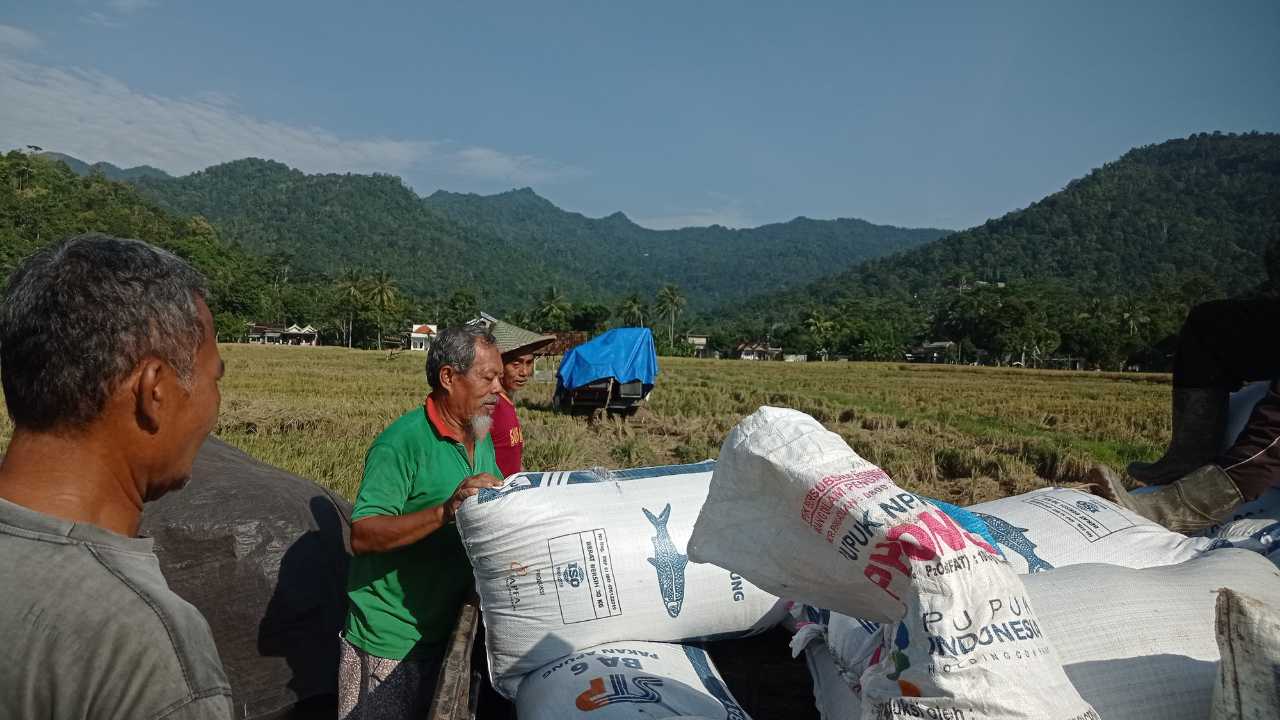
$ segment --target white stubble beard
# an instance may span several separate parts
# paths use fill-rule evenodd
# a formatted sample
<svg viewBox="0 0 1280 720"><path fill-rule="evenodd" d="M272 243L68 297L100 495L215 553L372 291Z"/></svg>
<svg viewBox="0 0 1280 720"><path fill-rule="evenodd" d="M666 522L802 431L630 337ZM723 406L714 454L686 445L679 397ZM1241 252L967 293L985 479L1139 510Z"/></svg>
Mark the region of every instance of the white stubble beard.
<svg viewBox="0 0 1280 720"><path fill-rule="evenodd" d="M478 442L484 439L489 434L492 423L492 417L489 415L482 414L471 417L469 424L469 429L474 440Z"/></svg>

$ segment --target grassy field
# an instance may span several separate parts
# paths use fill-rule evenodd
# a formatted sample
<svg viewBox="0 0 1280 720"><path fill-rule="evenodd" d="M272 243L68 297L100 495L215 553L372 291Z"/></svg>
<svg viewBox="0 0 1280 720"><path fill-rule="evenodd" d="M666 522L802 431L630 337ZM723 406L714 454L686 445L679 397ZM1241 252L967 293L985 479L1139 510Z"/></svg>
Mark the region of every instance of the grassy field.
<svg viewBox="0 0 1280 720"><path fill-rule="evenodd" d="M517 400L526 438L525 462L528 469L621 468L715 458L722 439L739 419L764 404L792 407L811 414L844 437L857 452L886 469L903 487L963 504L1025 491L1048 483L1078 481L1091 462L1102 462L1118 467L1130 460L1154 455L1169 434L1167 375L1081 373L899 364L831 363L790 364L662 358L657 387L646 410L627 422L565 416L548 409L552 385L535 384ZM426 390L423 353L403 353L391 360L386 353L340 349L227 345L221 348L228 367L217 434L261 459L353 496L359 481L363 455L371 440L398 415L421 403ZM7 441L8 421L2 418L0 434Z"/></svg>

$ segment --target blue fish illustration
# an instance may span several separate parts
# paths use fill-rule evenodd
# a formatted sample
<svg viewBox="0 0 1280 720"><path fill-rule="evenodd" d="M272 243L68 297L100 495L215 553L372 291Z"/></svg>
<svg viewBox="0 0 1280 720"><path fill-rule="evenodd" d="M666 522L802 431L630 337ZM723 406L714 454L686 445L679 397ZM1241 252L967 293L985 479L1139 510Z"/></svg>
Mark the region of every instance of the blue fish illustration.
<svg viewBox="0 0 1280 720"><path fill-rule="evenodd" d="M685 570L688 563L688 557L678 551L672 541L667 528L672 506L668 503L657 518L648 509L642 508L646 517L655 528L657 534L651 538L654 547L655 557L646 558L656 569L660 592L668 613L673 618L677 617L681 611L685 589Z"/></svg>
<svg viewBox="0 0 1280 720"><path fill-rule="evenodd" d="M997 517L977 512L972 513L985 521L998 543L1012 550L1023 557L1028 565L1028 573L1054 569L1053 565L1039 557L1035 554L1036 544L1030 541L1026 536L1027 529L1016 527Z"/></svg>

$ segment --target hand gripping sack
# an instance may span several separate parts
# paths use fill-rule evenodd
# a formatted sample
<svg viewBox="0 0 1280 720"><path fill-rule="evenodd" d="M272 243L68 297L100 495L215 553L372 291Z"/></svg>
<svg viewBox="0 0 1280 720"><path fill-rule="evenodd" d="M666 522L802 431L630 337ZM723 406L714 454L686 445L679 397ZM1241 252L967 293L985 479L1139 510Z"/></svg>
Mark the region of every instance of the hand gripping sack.
<svg viewBox="0 0 1280 720"><path fill-rule="evenodd" d="M883 471L856 455L841 438L800 412L766 407L740 422L722 446L709 493L689 544L691 560L732 568L766 590L849 615L886 623L894 650L862 675L863 718L936 717L1057 720L1097 717L1070 684L1018 578L994 548L923 499L896 486ZM936 662L932 654L943 649L959 656L952 662Z"/></svg>
<svg viewBox="0 0 1280 720"><path fill-rule="evenodd" d="M507 491L525 482L517 475L504 488L466 500L457 516L460 533L473 566L486 627L490 672L498 691L512 698L521 675L580 648L624 640L672 642L744 635L773 627L785 612L782 602L728 570L709 565L687 563L685 544L707 494L709 472L688 472L681 474Z"/></svg>
<svg viewBox="0 0 1280 720"><path fill-rule="evenodd" d="M1080 563L1106 563L1132 568L1142 568L1179 563L1193 558L1212 545L1212 540L1184 536L1099 497L1074 489L1051 487L971 506L967 509L986 523L1017 573L1026 574Z"/></svg>
<svg viewBox="0 0 1280 720"><path fill-rule="evenodd" d="M529 673L520 684L516 699L519 720L569 720L575 718L595 720L656 720L666 718L706 717L727 720L751 720L730 692L706 652L697 646L647 642L621 642L600 645L573 653Z"/></svg>

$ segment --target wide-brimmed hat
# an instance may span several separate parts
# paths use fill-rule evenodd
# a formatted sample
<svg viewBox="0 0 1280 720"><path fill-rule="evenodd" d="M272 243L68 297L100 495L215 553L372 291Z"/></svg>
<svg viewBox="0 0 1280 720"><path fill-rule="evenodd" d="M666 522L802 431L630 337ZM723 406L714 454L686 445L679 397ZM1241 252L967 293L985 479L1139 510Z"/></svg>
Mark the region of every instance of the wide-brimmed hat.
<svg viewBox="0 0 1280 720"><path fill-rule="evenodd" d="M521 355L534 353L557 340L554 336L541 334L521 328L505 321L495 319L490 325L490 331L494 336L500 352L504 357Z"/></svg>

